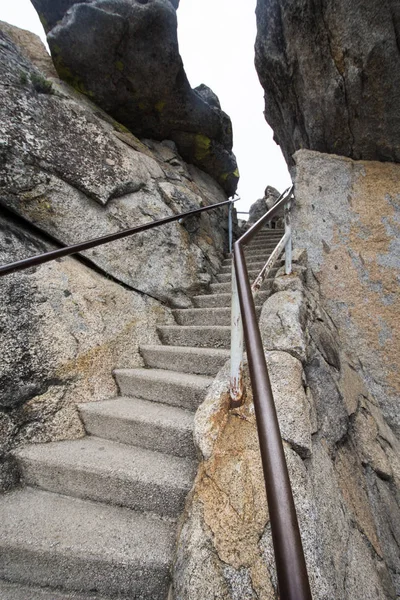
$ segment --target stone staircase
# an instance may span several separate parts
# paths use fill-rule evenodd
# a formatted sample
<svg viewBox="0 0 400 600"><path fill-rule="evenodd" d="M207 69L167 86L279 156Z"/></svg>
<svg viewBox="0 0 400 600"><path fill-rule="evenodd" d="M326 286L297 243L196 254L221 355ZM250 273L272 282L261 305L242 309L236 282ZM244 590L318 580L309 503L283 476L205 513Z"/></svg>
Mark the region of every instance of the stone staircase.
<svg viewBox="0 0 400 600"><path fill-rule="evenodd" d="M197 465L192 433L194 414L217 372L229 357L230 336L231 258L226 258L215 283L211 284L211 294L193 297L194 308L173 310L177 325L158 328L162 345L141 347L146 369L117 369L114 374L122 395L110 400L80 405L79 409L88 435L78 440L27 446L14 453L21 470L24 487L0 497L0 600L106 600L112 598L146 600L167 600L170 584L170 570L174 553L177 520L193 481ZM251 278L257 276L267 257L283 234L282 230L263 230L246 251ZM258 312L269 293L271 279L266 281L258 295ZM282 265L281 260L270 276Z"/></svg>

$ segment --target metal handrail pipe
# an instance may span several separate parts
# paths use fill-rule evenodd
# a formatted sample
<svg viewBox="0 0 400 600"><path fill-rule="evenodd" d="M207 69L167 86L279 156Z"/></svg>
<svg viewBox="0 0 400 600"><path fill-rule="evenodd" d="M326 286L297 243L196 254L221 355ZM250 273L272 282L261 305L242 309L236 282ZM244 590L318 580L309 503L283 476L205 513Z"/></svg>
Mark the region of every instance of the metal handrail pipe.
<svg viewBox="0 0 400 600"><path fill-rule="evenodd" d="M271 527L279 591L279 597L283 600L312 600L305 559L280 429L255 308L253 290L250 284L244 253L244 247L265 224L284 207L286 219L290 207L293 191L292 187L281 195L276 204L260 219L234 244L233 259L248 362L252 387L256 419ZM275 249L275 254L282 251L284 246L292 242L290 227L285 226L285 234ZM261 273L268 268L269 260Z"/></svg>
<svg viewBox="0 0 400 600"><path fill-rule="evenodd" d="M254 281L251 287L252 292L254 296L260 289L265 279L274 265L285 248L288 242L290 237L290 233L286 232L277 245L273 251L262 269L257 277Z"/></svg>
<svg viewBox="0 0 400 600"><path fill-rule="evenodd" d="M39 265L63 257L68 256L118 240L139 233L149 230L153 228L186 218L200 213L218 208L227 204L232 204L239 200L239 198L235 200L229 200L219 203L165 218L156 221L152 221L136 227L123 230L94 239L66 247L51 251L5 265L0 266L0 276L26 269L30 267Z"/></svg>
<svg viewBox="0 0 400 600"><path fill-rule="evenodd" d="M251 288L241 239L234 244L234 257L238 289L250 375L252 386L256 418L271 526L280 598L284 600L312 600L307 571L298 523L279 425L269 377Z"/></svg>
<svg viewBox="0 0 400 600"><path fill-rule="evenodd" d="M285 191L284 191L278 199L275 205L250 228L246 233L241 236L240 241L242 245L247 245L262 226L266 223L272 220L283 207L283 210L285 206L290 200L293 193L294 186L292 186Z"/></svg>

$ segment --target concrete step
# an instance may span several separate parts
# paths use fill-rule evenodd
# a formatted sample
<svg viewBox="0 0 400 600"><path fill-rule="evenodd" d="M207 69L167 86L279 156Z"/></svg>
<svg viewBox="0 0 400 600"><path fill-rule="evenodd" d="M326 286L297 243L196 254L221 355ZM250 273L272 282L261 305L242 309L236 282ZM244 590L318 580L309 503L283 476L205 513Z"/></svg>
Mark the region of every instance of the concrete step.
<svg viewBox="0 0 400 600"><path fill-rule="evenodd" d="M220 283L224 283L232 281L231 280L231 272L227 273L221 273L217 275L217 278ZM259 274L261 269L249 269L248 272L250 279L250 281L253 281ZM276 274L280 267L280 265L272 268L269 272L270 277L274 277L275 273Z"/></svg>
<svg viewBox="0 0 400 600"><path fill-rule="evenodd" d="M207 389L211 384L213 379L202 376L166 370L156 369L119 369L114 371L114 374L122 395L136 397L173 406L178 406L195 412L202 401L203 401L206 395ZM159 330L178 329L176 330L187 329L178 326L161 327ZM178 343L170 345L182 346L186 344ZM189 343L185 345L192 346L195 344ZM168 331L164 334L168 337Z"/></svg>
<svg viewBox="0 0 400 600"><path fill-rule="evenodd" d="M167 369L184 373L190 373L200 375L215 376L229 358L229 352L222 349L202 348L179 346L141 346L140 351L147 367L162 369Z"/></svg>
<svg viewBox="0 0 400 600"><path fill-rule="evenodd" d="M230 326L164 326L158 328L161 339L164 344L174 346L191 346L207 348L230 348L230 341L231 331Z"/></svg>
<svg viewBox="0 0 400 600"><path fill-rule="evenodd" d="M210 286L212 293L220 294L229 293L231 292L231 282L230 280L227 282L216 283L210 284ZM273 281L273 278L269 278L265 280L264 281L262 285L262 291L265 291L270 288ZM251 277L250 280L251 282Z"/></svg>
<svg viewBox="0 0 400 600"><path fill-rule="evenodd" d="M265 264L268 259L270 255L266 255L264 260L259 261L259 260L254 261L252 260L246 260L246 263L248 268L261 270ZM228 265L222 265L219 274L231 274L232 269L232 265L230 260Z"/></svg>
<svg viewBox="0 0 400 600"><path fill-rule="evenodd" d="M250 244L245 252L246 256L247 255L252 252L257 251L263 251L267 252L267 251L271 252L276 246L278 244L279 240L277 240L276 243L267 242L269 243L255 242Z"/></svg>
<svg viewBox="0 0 400 600"><path fill-rule="evenodd" d="M185 326L193 326L197 325L204 326L219 325L226 326L230 326L231 322L231 312L230 308L221 308L215 307L213 308L204 308L184 309L174 310L173 313L178 324Z"/></svg>
<svg viewBox="0 0 400 600"><path fill-rule="evenodd" d="M245 249L244 253L247 261L262 260L270 255L276 247L277 244L271 244L267 246L263 246L260 248L252 248L251 246L246 248ZM225 266L231 263L232 258L232 254L228 254L224 260L222 264Z"/></svg>
<svg viewBox="0 0 400 600"><path fill-rule="evenodd" d="M192 300L195 306L199 308L225 307L231 307L231 293L213 293L211 294L201 295L192 297Z"/></svg>
<svg viewBox="0 0 400 600"><path fill-rule="evenodd" d="M65 592L48 588L33 587L0 581L0 599L3 600L113 600L109 597L101 596L97 594L83 594L75 592ZM129 600L126 596L123 598L119 596L120 600Z"/></svg>
<svg viewBox="0 0 400 600"><path fill-rule="evenodd" d="M266 254L261 257L250 257L246 258L246 263L248 268L257 269L261 269L265 264L270 256ZM231 272L232 263L232 259L226 259L221 267L221 273L227 273ZM284 259L280 258L276 262L275 264L280 266L284 264Z"/></svg>
<svg viewBox="0 0 400 600"><path fill-rule="evenodd" d="M156 516L136 512L132 510L55 494L27 488L0 496L0 578L11 582L75 591L81 594L89 593L115 597L125 597L147 600L166 600L170 583L169 571L174 551L175 539L175 523Z"/></svg>
<svg viewBox="0 0 400 600"><path fill-rule="evenodd" d="M263 261L267 259L270 255L275 247L270 249L259 251L261 250L249 251L245 252L246 261L250 262L253 261Z"/></svg>
<svg viewBox="0 0 400 600"><path fill-rule="evenodd" d="M210 307L217 306L224 307L231 307L231 293L222 293L220 294L213 294L198 296L194 297L193 300L196 306L201 307ZM266 301L270 294L270 291L261 291L257 296L257 304L262 305Z"/></svg>
<svg viewBox="0 0 400 600"><path fill-rule="evenodd" d="M259 240L263 240L261 241L273 239L271 240L281 239L285 233L283 229L282 231L275 232L262 232L257 234L253 237L252 241Z"/></svg>
<svg viewBox="0 0 400 600"><path fill-rule="evenodd" d="M98 402L91 402L79 405L79 410L87 432L92 435L125 444L138 446L155 451L182 457L196 458L196 454L193 439L193 425L194 417L193 413L180 408L131 397L119 397L111 400Z"/></svg>
<svg viewBox="0 0 400 600"><path fill-rule="evenodd" d="M99 438L88 436L79 440L39 444L24 447L14 453L20 467L23 480L27 485L37 487L47 491L99 502L123 506L136 510L153 512L160 515L177 516L183 509L186 496L191 487L195 472L193 461Z"/></svg>
<svg viewBox="0 0 400 600"><path fill-rule="evenodd" d="M217 307L215 308L207 308L183 309L179 311L174 311L181 313L177 316L177 320L180 325L187 326L193 325L205 326L216 325L227 326L231 325L231 307ZM262 306L256 306L257 316L260 314Z"/></svg>

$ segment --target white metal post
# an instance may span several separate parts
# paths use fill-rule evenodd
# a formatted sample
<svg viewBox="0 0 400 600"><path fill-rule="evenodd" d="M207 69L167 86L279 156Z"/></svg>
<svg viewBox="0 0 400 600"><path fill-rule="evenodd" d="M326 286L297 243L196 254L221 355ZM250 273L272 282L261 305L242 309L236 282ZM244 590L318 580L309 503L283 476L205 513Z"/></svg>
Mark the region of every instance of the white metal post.
<svg viewBox="0 0 400 600"><path fill-rule="evenodd" d="M234 261L232 256L232 301L231 324L231 372L230 385L231 407L241 406L243 394L243 353L244 341L242 321L237 286Z"/></svg>
<svg viewBox="0 0 400 600"><path fill-rule="evenodd" d="M233 201L231 201L229 205L229 253L232 253L233 237L233 228L232 217L233 205Z"/></svg>
<svg viewBox="0 0 400 600"><path fill-rule="evenodd" d="M284 212L285 226L285 234L288 238L285 248L285 271L286 275L291 274L292 270L292 246L291 223L291 199L285 206Z"/></svg>

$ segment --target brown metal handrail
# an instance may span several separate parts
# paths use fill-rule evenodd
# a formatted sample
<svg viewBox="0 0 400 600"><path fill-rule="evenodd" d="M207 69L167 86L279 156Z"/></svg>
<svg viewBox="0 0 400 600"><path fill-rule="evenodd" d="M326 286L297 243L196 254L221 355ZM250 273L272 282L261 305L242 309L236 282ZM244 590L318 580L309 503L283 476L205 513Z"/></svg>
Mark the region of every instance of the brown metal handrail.
<svg viewBox="0 0 400 600"><path fill-rule="evenodd" d="M244 248L264 224L271 220L292 196L293 187L273 207L234 244L234 258L236 277L253 394L256 418L271 526L279 590L280 600L312 600L307 571L298 523L275 405L274 401L260 332L244 254Z"/></svg>
<svg viewBox="0 0 400 600"><path fill-rule="evenodd" d="M128 229L87 241L24 259L6 265L0 266L0 276L8 274L42 264L63 257L68 256L123 238L166 224L176 221L182 220L200 213L218 208L228 204L232 205L240 199L229 200L219 203L165 218Z"/></svg>

